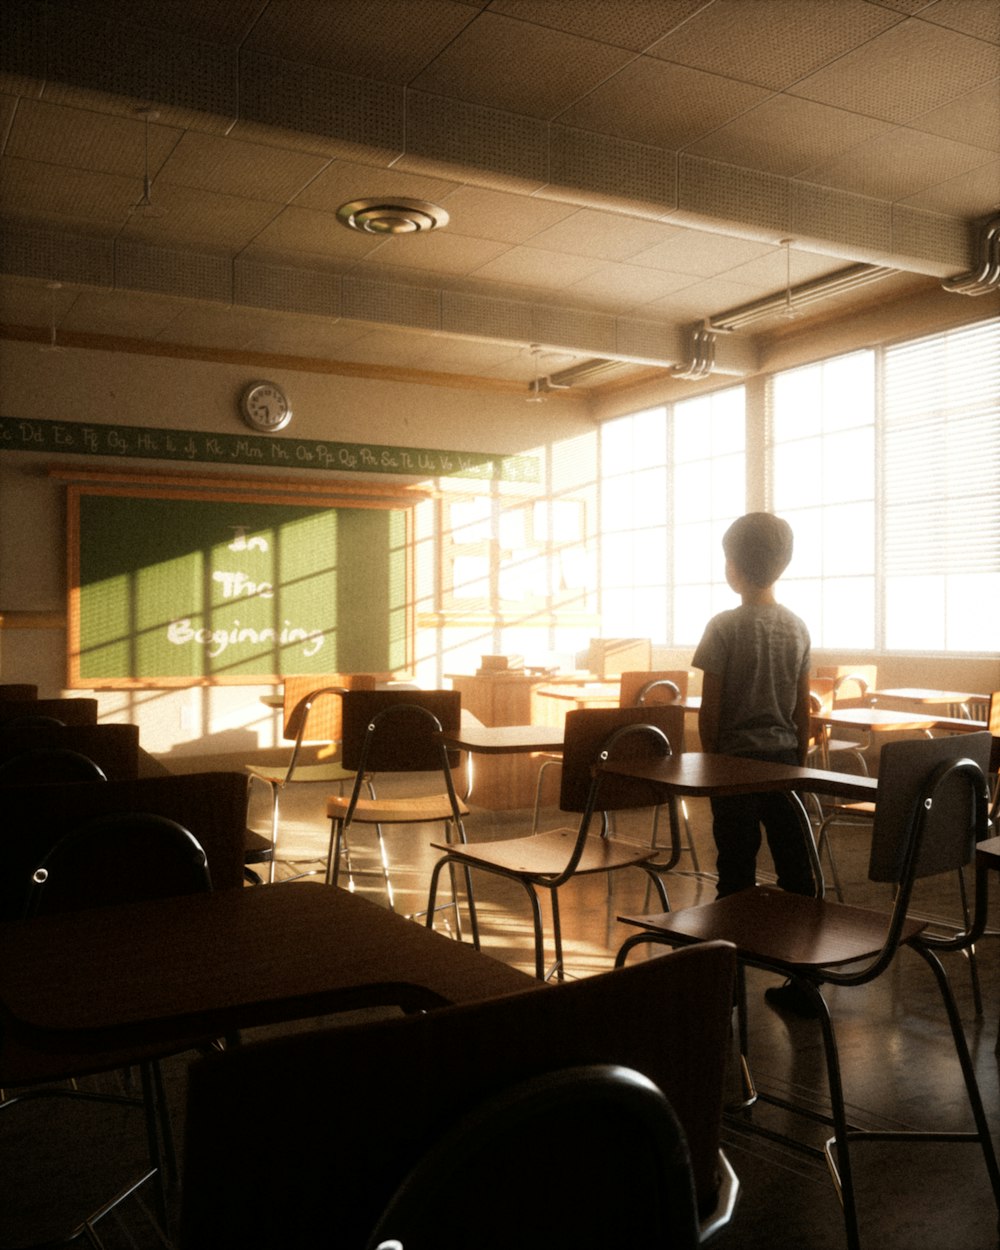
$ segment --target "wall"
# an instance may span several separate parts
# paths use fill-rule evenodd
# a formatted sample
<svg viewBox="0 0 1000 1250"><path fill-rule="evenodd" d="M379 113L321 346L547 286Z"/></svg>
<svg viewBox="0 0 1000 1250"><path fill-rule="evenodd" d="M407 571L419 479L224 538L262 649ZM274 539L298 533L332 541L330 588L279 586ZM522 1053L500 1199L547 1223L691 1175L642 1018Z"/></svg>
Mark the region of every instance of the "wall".
<svg viewBox="0 0 1000 1250"><path fill-rule="evenodd" d="M236 400L247 381L263 376L282 384L291 398L295 418L285 434L304 439L512 454L536 449L539 438L538 408L513 395L270 368L77 349L45 350L35 345L0 340L0 416L41 420L126 425L234 434L247 431L237 415ZM62 693L66 677L66 531L63 483L47 476L51 463L130 471L142 476L157 472L253 474L245 465L233 467L0 450L0 679L37 681L46 696ZM212 753L242 757L276 742L278 717L259 702L265 687L240 686L178 690L97 691L103 719L138 721L145 749L168 757ZM556 399L545 405L544 437L555 442L594 432L593 423L583 403ZM290 481L358 482L356 474L311 469L286 472ZM391 479L379 474L379 481L419 482L413 477Z"/></svg>

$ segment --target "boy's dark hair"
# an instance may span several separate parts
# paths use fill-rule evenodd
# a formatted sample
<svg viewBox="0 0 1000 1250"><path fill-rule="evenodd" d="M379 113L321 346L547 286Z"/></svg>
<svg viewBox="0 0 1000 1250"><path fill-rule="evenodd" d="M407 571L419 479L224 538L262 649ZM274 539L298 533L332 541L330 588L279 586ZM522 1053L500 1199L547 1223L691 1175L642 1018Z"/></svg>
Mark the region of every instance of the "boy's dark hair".
<svg viewBox="0 0 1000 1250"><path fill-rule="evenodd" d="M776 582L791 560L793 549L793 532L788 522L770 513L752 512L737 519L725 532L722 542L725 555L745 578L758 588L765 588Z"/></svg>

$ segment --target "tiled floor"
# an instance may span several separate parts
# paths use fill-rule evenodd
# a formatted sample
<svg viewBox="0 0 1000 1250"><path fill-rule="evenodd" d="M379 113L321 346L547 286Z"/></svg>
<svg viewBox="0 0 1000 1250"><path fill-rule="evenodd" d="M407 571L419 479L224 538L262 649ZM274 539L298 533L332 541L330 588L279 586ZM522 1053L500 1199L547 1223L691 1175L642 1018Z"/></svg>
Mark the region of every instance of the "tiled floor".
<svg viewBox="0 0 1000 1250"><path fill-rule="evenodd" d="M930 976L919 959L904 956L897 967L873 985L855 990L830 990L828 997L838 1027L848 1104L859 1124L965 1129L968 1121L960 1079ZM997 1245L997 1213L977 1146L922 1143L914 1146L864 1145L855 1152L863 1244L883 1250L986 1250ZM743 1186L736 1218L714 1243L721 1250L839 1250L844 1244L842 1220L833 1186L820 1159L748 1134L747 1120L732 1116L724 1129L724 1145ZM758 1084L821 1105L825 1082L817 1024L779 1014L763 1002L763 988L775 980L753 972L748 977L753 1072ZM618 874L610 892L605 877L573 881L561 894L568 974L583 977L608 968L629 930L615 917L646 908L644 877L637 873ZM979 957L986 1011L978 1020L973 1013L968 969L954 956L954 978L987 1109L1000 1133L1000 1089L995 1051L1000 974L996 935L983 941ZM518 886L483 878L478 895L485 950L528 971L533 969L529 915ZM437 832L424 827L386 831L397 910L408 912L423 908L433 856L428 843ZM305 856L321 854L327 835L322 796L305 787L285 804L283 827L286 852ZM849 901L884 907L884 888L865 883L865 837L845 830L838 839L838 860ZM527 814L474 811L468 823L469 840L525 831ZM714 897L712 881L680 872L670 879L671 903L675 908ZM159 1245L148 1223L129 1213L123 1229L106 1220L108 1245ZM707 805L697 800L689 805L703 869L713 864ZM361 830L351 839L354 869L378 869L373 839ZM169 1074L178 1120L182 1117L186 1058L171 1063ZM384 903L381 872L357 874L356 889ZM920 900L928 914L940 914L949 904L939 897ZM645 836L647 818L634 817L622 834ZM752 1114L766 1123L777 1113L760 1108ZM549 823L560 823L558 812L548 812Z"/></svg>

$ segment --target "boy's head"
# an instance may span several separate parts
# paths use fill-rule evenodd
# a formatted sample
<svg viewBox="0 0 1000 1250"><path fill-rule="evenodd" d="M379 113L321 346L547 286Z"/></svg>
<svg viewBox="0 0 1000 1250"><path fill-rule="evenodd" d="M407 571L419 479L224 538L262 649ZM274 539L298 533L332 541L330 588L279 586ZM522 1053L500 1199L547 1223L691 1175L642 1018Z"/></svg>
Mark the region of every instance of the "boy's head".
<svg viewBox="0 0 1000 1250"><path fill-rule="evenodd" d="M725 532L722 542L724 553L735 569L751 584L762 589L774 584L790 562L793 550L793 533L788 522L770 513L752 512L737 519Z"/></svg>

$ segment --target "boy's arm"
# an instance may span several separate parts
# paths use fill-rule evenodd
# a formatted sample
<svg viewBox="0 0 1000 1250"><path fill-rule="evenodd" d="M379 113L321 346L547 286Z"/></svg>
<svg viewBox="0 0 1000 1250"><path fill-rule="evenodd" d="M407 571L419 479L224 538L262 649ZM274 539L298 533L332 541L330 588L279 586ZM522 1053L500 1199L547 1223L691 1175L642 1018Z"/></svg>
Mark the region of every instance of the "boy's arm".
<svg viewBox="0 0 1000 1250"><path fill-rule="evenodd" d="M703 752L716 753L718 741L722 690L722 679L718 675L705 671L703 675L701 702L698 718L698 726Z"/></svg>
<svg viewBox="0 0 1000 1250"><path fill-rule="evenodd" d="M799 765L805 765L811 742L811 716L810 683L809 673L807 672L800 677L794 716L798 737Z"/></svg>

